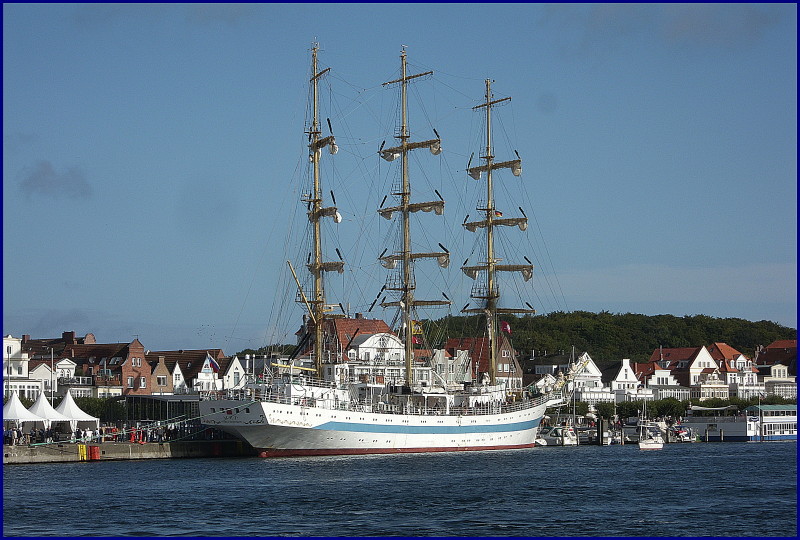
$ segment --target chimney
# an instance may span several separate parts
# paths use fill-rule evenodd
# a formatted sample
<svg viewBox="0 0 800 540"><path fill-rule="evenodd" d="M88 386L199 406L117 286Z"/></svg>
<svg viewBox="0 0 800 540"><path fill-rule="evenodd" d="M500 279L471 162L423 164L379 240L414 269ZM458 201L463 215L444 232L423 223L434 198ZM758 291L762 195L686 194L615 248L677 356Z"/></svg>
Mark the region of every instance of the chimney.
<svg viewBox="0 0 800 540"><path fill-rule="evenodd" d="M76 344L75 337L75 333L74 331L71 331L67 332L63 332L62 335L62 340L63 340L65 344Z"/></svg>
<svg viewBox="0 0 800 540"><path fill-rule="evenodd" d="M22 344L24 344L30 341L30 335L26 334L23 334L22 339Z"/></svg>
<svg viewBox="0 0 800 540"><path fill-rule="evenodd" d="M363 313L356 313L355 316L356 319L362 319L363 317Z"/></svg>

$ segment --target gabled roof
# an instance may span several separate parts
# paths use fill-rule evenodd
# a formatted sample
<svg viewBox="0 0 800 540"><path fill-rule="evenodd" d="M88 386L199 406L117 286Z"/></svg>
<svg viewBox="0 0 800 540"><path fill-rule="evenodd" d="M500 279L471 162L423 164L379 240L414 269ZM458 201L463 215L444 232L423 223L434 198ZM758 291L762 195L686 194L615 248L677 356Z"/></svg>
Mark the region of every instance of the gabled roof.
<svg viewBox="0 0 800 540"><path fill-rule="evenodd" d="M385 321L378 319L352 318L337 318L331 320L339 343L342 348L346 347L350 341L358 335L385 333L393 334L389 326Z"/></svg>
<svg viewBox="0 0 800 540"><path fill-rule="evenodd" d="M650 358L650 362L657 362L662 359L669 362L668 369L672 370L676 368L680 362L685 361L688 363L695 359L702 349L702 347L687 347L685 348L671 348L655 349Z"/></svg>
<svg viewBox="0 0 800 540"><path fill-rule="evenodd" d="M797 349L797 339L793 340L776 340L766 347L768 349Z"/></svg>
<svg viewBox="0 0 800 540"><path fill-rule="evenodd" d="M644 363L633 363L632 367L635 374L638 380L642 381L649 377L653 375L655 371L661 369L665 369L659 366L657 362L651 361Z"/></svg>
<svg viewBox="0 0 800 540"><path fill-rule="evenodd" d="M790 375L796 375L797 345L797 340L777 340L759 351L756 357L756 364L760 366L771 366L777 364L788 366Z"/></svg>
<svg viewBox="0 0 800 540"><path fill-rule="evenodd" d="M732 360L744 355L733 347L721 342L716 342L706 348L714 360L720 362L723 360Z"/></svg>
<svg viewBox="0 0 800 540"><path fill-rule="evenodd" d="M741 371L733 366L733 359L723 358L717 360L719 364L719 371L726 373L737 373Z"/></svg>
<svg viewBox="0 0 800 540"><path fill-rule="evenodd" d="M334 352L344 351L348 346L352 347L351 341L357 336L384 333L395 335L385 321L378 319L368 319L358 316L354 318L328 318L323 321L323 330L325 334L336 336L334 341L325 340L325 349ZM313 334L314 324L309 321L304 320L304 324L295 335L301 336L307 331ZM313 339L305 342L298 354L307 354L313 347Z"/></svg>
<svg viewBox="0 0 800 540"><path fill-rule="evenodd" d="M479 372L489 372L489 339L485 337L478 337L476 338L449 338L445 344L445 349L451 354L455 354L455 350L468 350L473 366L477 362ZM510 349L514 353L505 335L502 334L499 349Z"/></svg>
<svg viewBox="0 0 800 540"><path fill-rule="evenodd" d="M230 368L233 360L233 357L224 356L216 360L220 367L219 374L226 374Z"/></svg>
<svg viewBox="0 0 800 540"><path fill-rule="evenodd" d="M68 332L63 332L61 337L57 338L51 338L31 339L26 335L23 336L21 347L23 352L28 352L30 356L35 356L50 357L52 348L54 356L58 356L63 351L66 346L73 345L96 344L95 334L89 333L82 337L77 337L74 331Z"/></svg>
<svg viewBox="0 0 800 540"><path fill-rule="evenodd" d="M81 344L69 345L65 347L61 354L61 358L68 358L80 365L85 364L101 365L105 361L107 369L113 369L114 366L119 365L127 358L129 352L128 350L131 343L115 343L113 344Z"/></svg>
<svg viewBox="0 0 800 540"><path fill-rule="evenodd" d="M44 365L48 368L52 367L51 366L51 359L38 358L28 361L28 368L29 372L33 370L42 365ZM55 369L56 360L53 363L53 369Z"/></svg>
<svg viewBox="0 0 800 540"><path fill-rule="evenodd" d="M207 355L215 359L220 366L220 372L224 373L227 366L222 365L225 356L222 349L198 349L194 350L160 351L151 351L145 355L146 361L152 365L153 362L158 362L159 357L163 356L165 364L170 372L174 373L176 364L179 366L185 380L189 381L195 377L201 370Z"/></svg>

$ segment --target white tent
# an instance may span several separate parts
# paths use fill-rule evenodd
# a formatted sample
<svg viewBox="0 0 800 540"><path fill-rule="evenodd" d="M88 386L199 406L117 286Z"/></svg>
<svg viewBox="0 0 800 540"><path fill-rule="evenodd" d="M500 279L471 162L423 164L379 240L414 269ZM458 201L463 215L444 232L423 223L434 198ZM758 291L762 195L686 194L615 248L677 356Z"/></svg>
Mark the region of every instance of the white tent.
<svg viewBox="0 0 800 540"><path fill-rule="evenodd" d="M55 410L47 399L44 392L41 392L38 397L35 403L30 407L29 411L41 417L44 429L49 429L52 423L57 422L70 422L72 419ZM38 421L36 427L39 428Z"/></svg>
<svg viewBox="0 0 800 540"><path fill-rule="evenodd" d="M16 391L13 391L7 402L3 408L3 420L6 426L13 421L17 427L21 427L23 422L28 422L43 421L43 418L25 408L19 399Z"/></svg>
<svg viewBox="0 0 800 540"><path fill-rule="evenodd" d="M59 405L55 410L68 418L70 422L71 431L75 431L78 426L78 422L89 423L94 423L95 429L99 428L99 418L92 416L80 409L74 401L68 389L66 394Z"/></svg>

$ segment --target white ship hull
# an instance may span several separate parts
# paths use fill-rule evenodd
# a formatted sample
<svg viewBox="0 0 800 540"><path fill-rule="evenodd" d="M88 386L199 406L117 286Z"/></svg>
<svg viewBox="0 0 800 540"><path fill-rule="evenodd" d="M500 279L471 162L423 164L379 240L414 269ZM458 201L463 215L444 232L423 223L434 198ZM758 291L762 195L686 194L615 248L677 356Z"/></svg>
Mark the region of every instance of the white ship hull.
<svg viewBox="0 0 800 540"><path fill-rule="evenodd" d="M245 440L263 457L284 456L469 451L533 447L541 420L546 406L544 402L517 410L492 414L393 414L342 410L267 402L256 402L240 400L206 400L200 402L200 413L205 424L222 430Z"/></svg>

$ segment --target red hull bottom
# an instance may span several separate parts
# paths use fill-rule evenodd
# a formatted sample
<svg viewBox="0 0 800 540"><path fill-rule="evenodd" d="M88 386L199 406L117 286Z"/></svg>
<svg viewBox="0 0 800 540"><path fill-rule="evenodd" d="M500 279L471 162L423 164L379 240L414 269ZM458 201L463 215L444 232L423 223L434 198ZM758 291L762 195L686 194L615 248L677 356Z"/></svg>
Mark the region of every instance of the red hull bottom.
<svg viewBox="0 0 800 540"><path fill-rule="evenodd" d="M470 451L499 450L513 449L534 448L534 442L529 444L513 445L483 446L476 446L453 448L430 447L432 448L372 449L270 449L259 450L259 457L265 457L317 456L338 455L390 454L407 453L455 452Z"/></svg>

